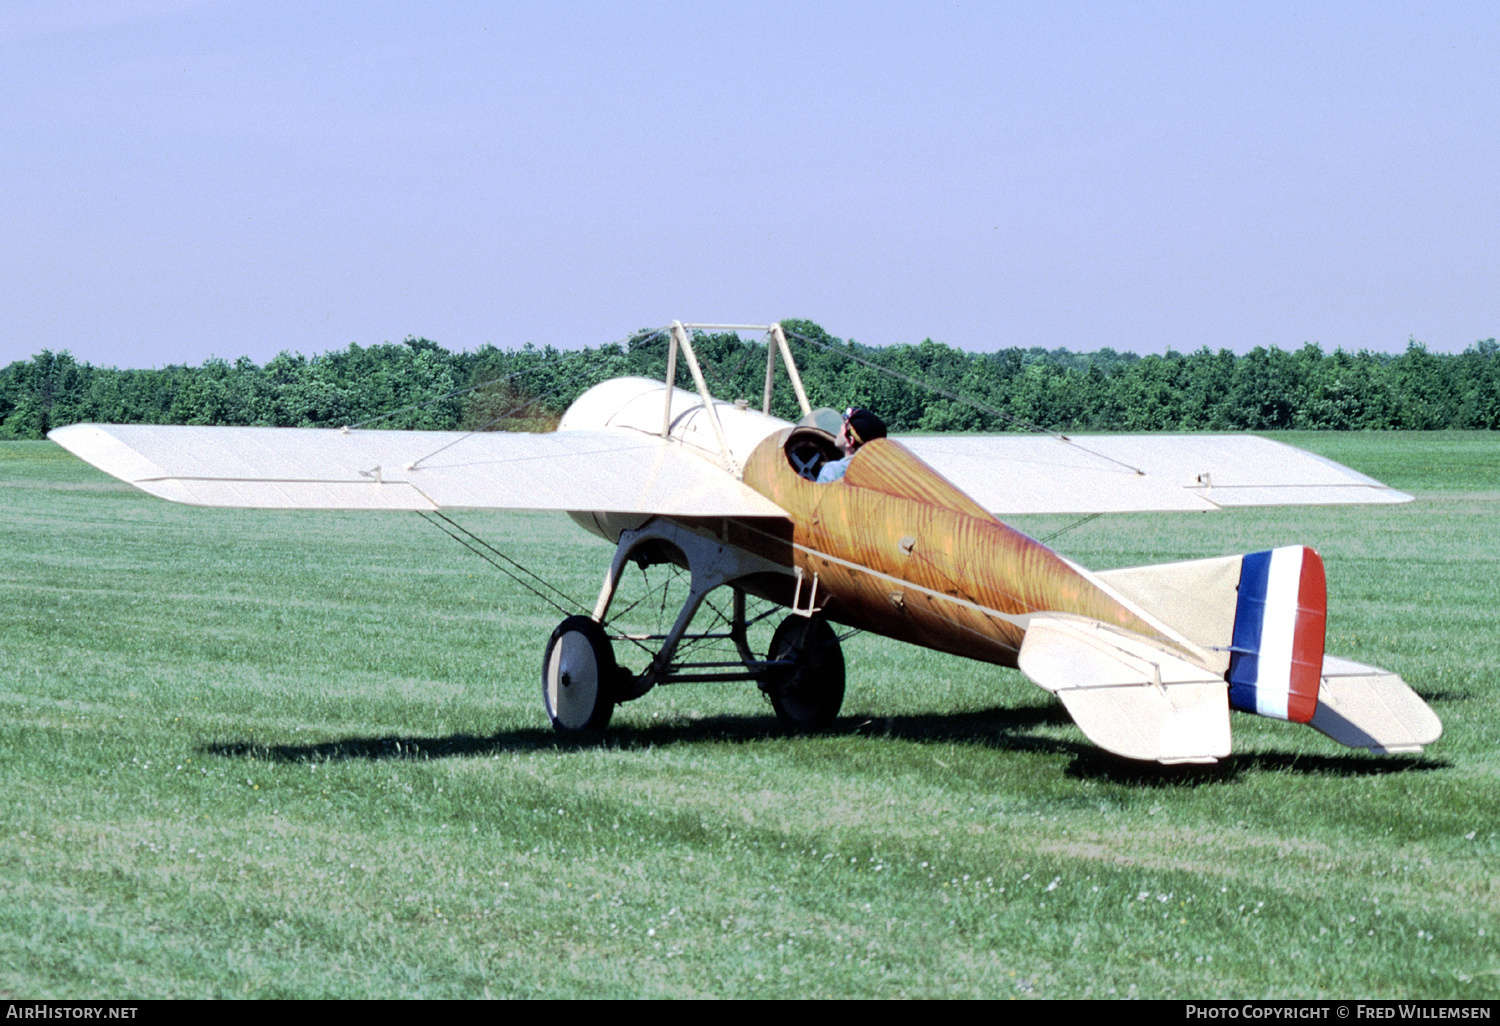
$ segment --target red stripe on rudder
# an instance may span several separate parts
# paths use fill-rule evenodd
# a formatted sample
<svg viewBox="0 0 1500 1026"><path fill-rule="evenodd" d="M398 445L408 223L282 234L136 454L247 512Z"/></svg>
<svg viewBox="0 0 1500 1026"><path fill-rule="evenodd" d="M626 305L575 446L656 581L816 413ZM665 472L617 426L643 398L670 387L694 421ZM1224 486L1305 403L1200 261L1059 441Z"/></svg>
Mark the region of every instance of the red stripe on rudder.
<svg viewBox="0 0 1500 1026"><path fill-rule="evenodd" d="M1288 719L1293 722L1308 723L1316 711L1326 636L1326 606L1327 598L1325 572L1321 558L1315 550L1304 547L1298 594L1298 609L1293 638L1290 689L1288 700Z"/></svg>

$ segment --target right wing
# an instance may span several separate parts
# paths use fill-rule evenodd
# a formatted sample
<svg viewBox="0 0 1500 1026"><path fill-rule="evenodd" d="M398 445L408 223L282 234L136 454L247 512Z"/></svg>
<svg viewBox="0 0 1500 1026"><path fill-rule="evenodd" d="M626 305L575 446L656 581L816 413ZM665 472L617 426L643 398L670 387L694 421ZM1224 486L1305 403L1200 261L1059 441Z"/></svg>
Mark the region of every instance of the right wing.
<svg viewBox="0 0 1500 1026"><path fill-rule="evenodd" d="M1122 435L1068 436L1005 434L998 435L901 437L901 443L989 511L998 515L1216 510L1224 507L1401 503L1413 497L1330 460L1280 442L1252 435Z"/></svg>
<svg viewBox="0 0 1500 1026"><path fill-rule="evenodd" d="M725 472L670 440L630 430L569 430L550 433L456 432L79 424L53 430L47 437L96 467L158 497L194 505L265 508L421 510L481 508L611 512L687 516L786 516L784 511Z"/></svg>

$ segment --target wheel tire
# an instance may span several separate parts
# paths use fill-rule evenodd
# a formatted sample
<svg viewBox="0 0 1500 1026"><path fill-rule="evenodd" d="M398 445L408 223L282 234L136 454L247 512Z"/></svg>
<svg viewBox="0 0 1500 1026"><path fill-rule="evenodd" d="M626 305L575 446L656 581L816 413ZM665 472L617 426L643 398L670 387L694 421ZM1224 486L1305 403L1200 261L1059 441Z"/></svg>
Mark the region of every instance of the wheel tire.
<svg viewBox="0 0 1500 1026"><path fill-rule="evenodd" d="M778 719L783 726L802 731L816 731L828 727L838 714L845 691L845 667L838 638L825 619L817 617L810 618L794 614L784 619L773 635L768 657L772 660L791 659L794 664L791 668L771 671L761 685L769 697Z"/></svg>
<svg viewBox="0 0 1500 1026"><path fill-rule="evenodd" d="M619 673L610 642L599 623L586 616L570 616L553 631L545 651L542 676L542 686L545 709L554 727L559 733L570 734L600 732L608 725L615 703L615 683Z"/></svg>

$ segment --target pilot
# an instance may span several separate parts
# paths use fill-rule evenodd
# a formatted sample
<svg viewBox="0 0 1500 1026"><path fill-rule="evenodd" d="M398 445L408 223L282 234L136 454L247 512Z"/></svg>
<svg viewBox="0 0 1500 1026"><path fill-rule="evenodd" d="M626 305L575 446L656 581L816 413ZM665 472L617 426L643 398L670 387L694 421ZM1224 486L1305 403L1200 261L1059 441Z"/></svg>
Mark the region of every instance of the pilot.
<svg viewBox="0 0 1500 1026"><path fill-rule="evenodd" d="M836 439L838 445L845 455L840 459L824 463L817 476L817 483L828 483L842 479L854 454L868 441L887 436L887 426L877 415L866 409L854 407L845 410L842 425Z"/></svg>

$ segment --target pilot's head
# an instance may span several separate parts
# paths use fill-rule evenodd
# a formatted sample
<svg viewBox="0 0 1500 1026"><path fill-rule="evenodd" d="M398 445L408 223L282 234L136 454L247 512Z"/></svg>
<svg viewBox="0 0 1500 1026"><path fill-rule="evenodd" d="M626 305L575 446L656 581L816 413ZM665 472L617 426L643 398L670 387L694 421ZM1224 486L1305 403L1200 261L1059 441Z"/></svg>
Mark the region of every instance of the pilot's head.
<svg viewBox="0 0 1500 1026"><path fill-rule="evenodd" d="M887 435L886 425L877 415L864 408L852 407L844 412L843 423L837 440L846 453L852 454L867 442Z"/></svg>

